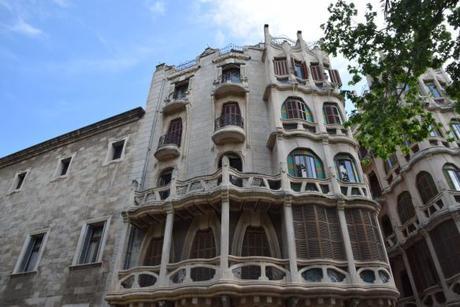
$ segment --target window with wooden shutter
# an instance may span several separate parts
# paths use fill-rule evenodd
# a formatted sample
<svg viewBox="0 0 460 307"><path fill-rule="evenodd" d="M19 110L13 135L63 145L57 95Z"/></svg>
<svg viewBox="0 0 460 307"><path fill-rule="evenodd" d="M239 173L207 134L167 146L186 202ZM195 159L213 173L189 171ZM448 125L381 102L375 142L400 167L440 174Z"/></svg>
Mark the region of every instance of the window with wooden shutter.
<svg viewBox="0 0 460 307"><path fill-rule="evenodd" d="M446 278L448 278L460 272L460 234L458 230L454 221L450 219L437 226L429 232L438 258L442 269Z"/></svg>
<svg viewBox="0 0 460 307"><path fill-rule="evenodd" d="M438 194L438 191L432 177L428 172L423 171L418 174L416 178L416 182L417 188L424 204L426 204L433 198Z"/></svg>
<svg viewBox="0 0 460 307"><path fill-rule="evenodd" d="M306 259L325 258L340 260L345 259L345 255L337 212L335 208L307 204L305 205L297 205L293 206L294 228L297 254L298 258Z"/></svg>
<svg viewBox="0 0 460 307"><path fill-rule="evenodd" d="M324 115L326 122L326 124L335 124L340 125L342 121L341 118L340 112L336 104L334 103L324 103L323 108Z"/></svg>
<svg viewBox="0 0 460 307"><path fill-rule="evenodd" d="M329 69L329 74L331 83L335 84L339 86L343 85L342 84L340 76L338 70L334 69Z"/></svg>
<svg viewBox="0 0 460 307"><path fill-rule="evenodd" d="M306 68L306 64L304 62L298 61L293 59L293 67L294 73L296 77L303 80L308 79L308 72Z"/></svg>
<svg viewBox="0 0 460 307"><path fill-rule="evenodd" d="M287 59L284 57L280 58L276 58L273 60L274 66L274 71L275 75L282 76L288 75L289 73L287 62Z"/></svg>
<svg viewBox="0 0 460 307"><path fill-rule="evenodd" d="M312 78L315 81L324 81L324 76L321 71L321 69L318 63L312 63L310 66L310 67Z"/></svg>
<svg viewBox="0 0 460 307"><path fill-rule="evenodd" d="M384 253L384 249L379 235L379 231L374 212L370 210L358 208L346 209L346 217L354 258L360 261L371 261L378 260L383 261L385 260Z"/></svg>
<svg viewBox="0 0 460 307"><path fill-rule="evenodd" d="M246 230L243 242L241 256L264 256L271 257L270 249L264 227L258 227L248 226Z"/></svg>
<svg viewBox="0 0 460 307"><path fill-rule="evenodd" d="M401 193L398 197L397 204L397 209L400 220L402 224L403 224L416 215L414 206L412 202L411 196L409 192L406 191Z"/></svg>
<svg viewBox="0 0 460 307"><path fill-rule="evenodd" d="M306 149L294 149L288 156L288 171L291 176L306 178L310 178L325 179L325 174L323 164L319 157L315 153L310 150Z"/></svg>
<svg viewBox="0 0 460 307"><path fill-rule="evenodd" d="M439 280L427 245L425 240L421 239L409 248L406 251L412 272L415 282L417 290L420 293L424 291L425 289L438 283Z"/></svg>
<svg viewBox="0 0 460 307"><path fill-rule="evenodd" d="M298 98L294 97L290 97L282 104L282 119L299 119L304 120L309 122L313 122L313 116L310 110L304 101Z"/></svg>
<svg viewBox="0 0 460 307"><path fill-rule="evenodd" d="M216 249L213 231L209 228L204 230L198 230L195 235L193 242L192 248L190 254L190 258L211 258L216 257Z"/></svg>
<svg viewBox="0 0 460 307"><path fill-rule="evenodd" d="M144 260L143 265L148 266L155 266L160 264L161 263L161 259L163 243L163 237L155 237L150 240L150 241L148 246L146 255Z"/></svg>
<svg viewBox="0 0 460 307"><path fill-rule="evenodd" d="M170 122L167 134L165 138L165 144L175 144L179 147L181 143L182 125L182 120L181 118L177 118L175 119L174 119Z"/></svg>

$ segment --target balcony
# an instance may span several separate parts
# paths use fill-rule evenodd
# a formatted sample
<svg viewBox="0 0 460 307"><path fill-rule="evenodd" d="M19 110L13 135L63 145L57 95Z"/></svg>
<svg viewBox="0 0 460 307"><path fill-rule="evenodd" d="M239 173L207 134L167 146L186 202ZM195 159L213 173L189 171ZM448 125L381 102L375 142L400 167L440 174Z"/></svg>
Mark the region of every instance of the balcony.
<svg viewBox="0 0 460 307"><path fill-rule="evenodd" d="M213 140L216 145L221 145L229 143L241 143L245 141L245 132L243 128L243 118L239 115L234 114L232 115L225 115L220 117L215 120L215 131L212 137Z"/></svg>
<svg viewBox="0 0 460 307"><path fill-rule="evenodd" d="M164 161L176 158L180 155L180 151L179 149L181 140L180 136L167 134L160 137L157 149L154 155L159 161Z"/></svg>
<svg viewBox="0 0 460 307"><path fill-rule="evenodd" d="M177 98L171 97L173 98L169 98L165 99L165 103L162 110L163 114L166 115L172 114L178 112L185 110L186 106L189 102L188 98L186 97Z"/></svg>
<svg viewBox="0 0 460 307"><path fill-rule="evenodd" d="M218 99L229 95L236 96L245 96L248 91L248 86L246 77L240 75L240 72L235 72L231 71L229 72L223 72L222 75L217 78L214 82L214 95L216 99Z"/></svg>

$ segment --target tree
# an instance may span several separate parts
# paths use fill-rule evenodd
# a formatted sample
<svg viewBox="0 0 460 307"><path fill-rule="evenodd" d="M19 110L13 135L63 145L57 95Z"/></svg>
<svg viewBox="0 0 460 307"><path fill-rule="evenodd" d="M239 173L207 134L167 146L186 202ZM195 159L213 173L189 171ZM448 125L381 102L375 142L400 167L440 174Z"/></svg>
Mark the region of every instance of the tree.
<svg viewBox="0 0 460 307"><path fill-rule="evenodd" d="M353 2L341 0L329 6L330 18L321 27L326 35L321 40L322 49L336 56L340 53L352 63L347 67L352 77L351 85L355 85L366 75L370 81L369 90L360 96L350 91L344 91L345 97L351 100L356 107L346 125L358 127L357 137L362 146L370 150L376 155L385 159L399 148L407 153L409 144L425 139L435 123L431 115L424 107L424 98L419 95L417 78L429 68L438 68L448 63L447 70L453 81L446 90L451 98L456 102L456 111L460 110L460 65L458 61L460 54L460 39L458 35L460 20L460 8L457 0L385 0L381 10L376 10L368 3L364 16L365 22L358 23L354 20L358 12ZM375 20L379 11L383 16L384 24L380 28ZM455 39L449 30L449 26L457 34Z"/></svg>

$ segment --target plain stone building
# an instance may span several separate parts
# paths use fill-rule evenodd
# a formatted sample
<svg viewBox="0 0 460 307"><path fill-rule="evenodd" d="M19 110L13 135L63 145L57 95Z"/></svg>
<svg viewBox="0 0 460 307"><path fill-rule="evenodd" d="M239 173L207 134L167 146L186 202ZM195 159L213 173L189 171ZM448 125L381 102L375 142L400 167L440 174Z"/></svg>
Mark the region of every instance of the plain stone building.
<svg viewBox="0 0 460 307"><path fill-rule="evenodd" d="M439 127L433 127L429 137L421 143L409 144L410 153L396 152L385 161L367 156L371 162L365 169L373 197L381 203L383 209L380 214L380 220L396 284L400 292L400 306L460 306L460 168L460 117L454 111L454 103L445 94L443 89L450 79L442 70L430 70L419 78L420 93L426 101L426 108L431 112Z"/></svg>
<svg viewBox="0 0 460 307"><path fill-rule="evenodd" d="M265 25L265 41L254 46L232 47L220 50L208 48L193 61L181 66L158 65L154 74L145 111L136 109L0 159L0 200L3 211L0 226L0 303L7 306L99 306L104 305L133 307L168 306L208 306L231 307L268 306L395 306L398 295L378 222L380 206L372 197L359 161L358 146L350 131L341 124L345 121L344 102L339 90L341 76L331 66L328 56L317 47L308 46L299 31L296 40L271 36Z"/></svg>

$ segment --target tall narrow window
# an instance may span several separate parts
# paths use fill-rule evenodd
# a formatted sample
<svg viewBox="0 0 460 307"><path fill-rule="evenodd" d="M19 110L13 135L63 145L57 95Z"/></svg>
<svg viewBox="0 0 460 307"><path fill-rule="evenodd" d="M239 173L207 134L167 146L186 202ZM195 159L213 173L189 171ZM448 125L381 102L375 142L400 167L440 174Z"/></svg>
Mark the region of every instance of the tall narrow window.
<svg viewBox="0 0 460 307"><path fill-rule="evenodd" d="M332 83L338 86L341 86L342 84L339 72L338 71L338 70L333 69L329 69L329 74L331 83Z"/></svg>
<svg viewBox="0 0 460 307"><path fill-rule="evenodd" d="M324 117L325 115L326 124L335 124L339 125L342 123L341 118L340 112L336 104L334 103L324 103L323 107Z"/></svg>
<svg viewBox="0 0 460 307"><path fill-rule="evenodd" d="M382 192L380 184L376 175L374 172L371 172L368 176L371 193L373 197L373 198L377 198L381 196Z"/></svg>
<svg viewBox="0 0 460 307"><path fill-rule="evenodd" d="M126 140L122 140L112 143L112 155L111 160L117 160L121 158L122 157L125 141Z"/></svg>
<svg viewBox="0 0 460 307"><path fill-rule="evenodd" d="M455 190L460 191L460 172L458 168L455 165L451 164L445 164L443 168L444 173L446 178L449 183L450 187Z"/></svg>
<svg viewBox="0 0 460 307"><path fill-rule="evenodd" d="M398 165L398 161L396 153L393 153L385 160L384 165L385 172L388 174L390 171Z"/></svg>
<svg viewBox="0 0 460 307"><path fill-rule="evenodd" d="M293 59L293 67L295 76L300 79L304 80L308 78L308 74L306 65L304 62L298 61Z"/></svg>
<svg viewBox="0 0 460 307"><path fill-rule="evenodd" d="M181 143L182 127L182 120L181 118L172 119L169 125L168 130L168 131L165 137L164 143L167 144L175 144L180 147Z"/></svg>
<svg viewBox="0 0 460 307"><path fill-rule="evenodd" d="M240 109L237 102L229 102L227 103L226 103L222 106L222 110L221 117L216 120L216 128L225 127L223 126L233 125L243 127L243 121L241 115Z"/></svg>
<svg viewBox="0 0 460 307"><path fill-rule="evenodd" d="M235 64L231 64L229 65L225 65L222 69L222 82L225 83L229 82L230 83L239 83L241 82L240 71L240 66Z"/></svg>
<svg viewBox="0 0 460 307"><path fill-rule="evenodd" d="M29 241L19 267L16 272L28 272L36 270L40 253L43 243L45 233L40 233L42 234L38 234L30 236Z"/></svg>
<svg viewBox="0 0 460 307"><path fill-rule="evenodd" d="M18 174L17 174L15 179L14 182L13 186L13 190L20 190L22 188L25 178L27 174L27 172L22 172Z"/></svg>
<svg viewBox="0 0 460 307"><path fill-rule="evenodd" d="M338 260L345 260L345 255L338 217L336 208L326 207L308 204L298 205L293 206L294 225L296 248L298 257L303 259L326 258Z"/></svg>
<svg viewBox="0 0 460 307"><path fill-rule="evenodd" d="M430 252L425 240L421 239L413 245L406 250L407 255L417 289L419 293L422 293L425 289L438 283L438 278L434 264L431 257Z"/></svg>
<svg viewBox="0 0 460 307"><path fill-rule="evenodd" d="M425 82L425 84L427 87L429 91L434 98L438 98L442 96L439 90L436 86L434 82L430 81L432 82Z"/></svg>
<svg viewBox="0 0 460 307"><path fill-rule="evenodd" d="M315 81L322 81L324 80L324 76L318 63L312 63L310 66L311 73L312 75L312 79Z"/></svg>
<svg viewBox="0 0 460 307"><path fill-rule="evenodd" d="M456 139L460 140L460 120L456 119L453 119L450 124L450 125Z"/></svg>
<svg viewBox="0 0 460 307"><path fill-rule="evenodd" d="M380 239L378 226L376 222L374 211L363 209L354 208L345 210L348 227L354 258L361 261L384 260L384 250Z"/></svg>
<svg viewBox="0 0 460 307"><path fill-rule="evenodd" d="M183 99L186 97L189 85L189 81L188 80L178 83L175 84L175 85L173 97L175 99Z"/></svg>
<svg viewBox="0 0 460 307"><path fill-rule="evenodd" d="M354 160L350 155L346 154L338 154L335 158L336 165L338 174L341 181L354 183L359 182L359 178L354 161Z"/></svg>
<svg viewBox="0 0 460 307"><path fill-rule="evenodd" d="M393 228L390 220L388 216L386 215L384 215L381 220L381 225L384 236L387 237L393 234Z"/></svg>
<svg viewBox="0 0 460 307"><path fill-rule="evenodd" d="M424 204L426 204L439 193L431 175L427 172L423 171L417 175L416 180L416 185L420 195Z"/></svg>
<svg viewBox="0 0 460 307"><path fill-rule="evenodd" d="M83 245L79 259L77 264L85 264L98 262L99 254L100 252L102 239L104 230L105 222L98 222L100 223L89 224L86 226L86 230L84 238Z"/></svg>
<svg viewBox="0 0 460 307"><path fill-rule="evenodd" d="M397 209L400 220L403 225L405 223L416 215L415 209L409 192L406 191L399 194L397 201Z"/></svg>
<svg viewBox="0 0 460 307"><path fill-rule="evenodd" d="M216 257L216 247L213 232L211 228L203 230L198 230L195 235L193 242L191 251L190 258L211 258Z"/></svg>
<svg viewBox="0 0 460 307"><path fill-rule="evenodd" d="M173 168L166 168L160 173L157 184L159 185L157 186L164 186L168 185L171 181L172 178Z"/></svg>
<svg viewBox="0 0 460 307"><path fill-rule="evenodd" d="M59 172L59 176L65 176L68 172L72 158L70 157L60 160Z"/></svg>
<svg viewBox="0 0 460 307"><path fill-rule="evenodd" d="M298 98L294 97L290 97L283 103L282 108L282 118L285 119L299 119L304 120L309 122L313 122L313 117L311 112L307 105L306 106L305 102Z"/></svg>
<svg viewBox="0 0 460 307"><path fill-rule="evenodd" d="M282 58L274 58L273 62L274 66L274 71L275 75L282 76L287 75L289 74L288 70L287 61L285 57L280 57Z"/></svg>
<svg viewBox="0 0 460 307"><path fill-rule="evenodd" d="M307 149L297 149L289 154L288 159L288 171L291 176L307 178L325 179L325 174L322 161L311 151Z"/></svg>
<svg viewBox="0 0 460 307"><path fill-rule="evenodd" d="M147 250L143 265L150 266L155 266L160 264L161 263L161 259L163 243L163 237L152 237L150 241Z"/></svg>
<svg viewBox="0 0 460 307"><path fill-rule="evenodd" d="M460 273L460 234L455 223L452 219L450 219L444 222L443 222L430 231L430 235L437 255L442 269L447 279L448 278L459 273Z"/></svg>

